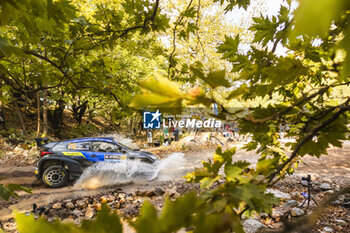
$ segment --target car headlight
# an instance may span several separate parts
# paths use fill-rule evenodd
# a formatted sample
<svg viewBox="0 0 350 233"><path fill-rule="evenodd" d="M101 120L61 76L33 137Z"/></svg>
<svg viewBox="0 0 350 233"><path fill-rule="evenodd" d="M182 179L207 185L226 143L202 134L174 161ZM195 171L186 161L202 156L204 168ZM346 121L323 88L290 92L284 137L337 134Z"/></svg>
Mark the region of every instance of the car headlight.
<svg viewBox="0 0 350 233"><path fill-rule="evenodd" d="M161 158L158 156L153 154L149 156L154 160L159 160Z"/></svg>

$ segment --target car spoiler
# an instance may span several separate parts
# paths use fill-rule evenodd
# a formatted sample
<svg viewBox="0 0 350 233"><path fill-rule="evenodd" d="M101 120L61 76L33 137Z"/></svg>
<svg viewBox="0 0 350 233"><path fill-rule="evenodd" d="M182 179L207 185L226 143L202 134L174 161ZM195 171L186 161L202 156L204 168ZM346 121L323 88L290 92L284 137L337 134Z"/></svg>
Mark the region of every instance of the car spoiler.
<svg viewBox="0 0 350 233"><path fill-rule="evenodd" d="M50 139L47 137L43 137L41 138L35 138L35 140L37 144L38 147L44 147L44 145L48 144L48 143Z"/></svg>

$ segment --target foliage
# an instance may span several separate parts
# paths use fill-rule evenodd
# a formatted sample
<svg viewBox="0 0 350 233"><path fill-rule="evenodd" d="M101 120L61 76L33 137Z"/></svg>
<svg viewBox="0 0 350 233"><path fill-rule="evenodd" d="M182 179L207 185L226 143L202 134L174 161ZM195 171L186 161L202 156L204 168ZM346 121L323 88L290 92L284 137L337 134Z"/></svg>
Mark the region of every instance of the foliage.
<svg viewBox="0 0 350 233"><path fill-rule="evenodd" d="M12 2L4 3L4 9L11 8L13 14L1 15L6 18L0 26L2 43L1 47L2 55L0 61L0 82L6 84L1 87L3 102L13 106L13 102L21 100L19 107L28 109L37 107L35 93L47 90L51 107L51 118L53 128L59 128L62 123L62 109L67 105L79 125L83 116L88 112L90 117L110 115L112 121L132 114L127 104L137 88L135 82L154 69L161 60L158 56L162 54L162 50L156 42L156 37L149 32L162 31L167 25L167 18L160 11L158 2L138 1L115 2L114 4L105 4L100 1L85 2L81 1L72 2L61 0L52 2L47 0L31 1L24 0L10 6ZM24 14L20 14L25 8L30 9ZM137 13L138 17L128 17ZM19 93L21 98L13 97ZM134 12L136 6L139 12Z"/></svg>
<svg viewBox="0 0 350 233"><path fill-rule="evenodd" d="M342 147L342 140L348 139L350 102L349 90L349 55L350 51L349 32L349 2L340 0L336 5L331 0L319 0L316 6L312 0L301 1L297 10L293 13L290 0L286 0L276 17L261 16L254 18L254 23L249 30L254 36L253 42L245 52L239 49L243 38L239 33L225 36L217 49L223 60L231 65L231 70L209 69L201 59L182 62L175 59L175 50L169 54L168 64L164 58L154 60L150 57L164 56L164 51L157 44L151 32L166 32L172 24L173 39L188 40L202 29L194 21L199 12L198 7L192 7L192 1L181 9L176 21L159 12L159 2L129 1L108 6L96 3L96 10L93 15L80 11L73 11L70 4L61 24L29 11L33 24L42 29L38 36L30 37L31 30L25 31L28 20L13 13L15 21L2 21L10 24L5 27L7 48L3 46L2 79L15 90L25 90L28 86L31 91L38 87L59 88L52 96L69 95L71 103L90 96L103 94L119 103L112 107L127 108L130 98L137 92L130 107L138 109L148 107L165 111L181 111L182 107L192 105L203 105L208 107L213 103L218 103L221 112L219 117L239 120L240 134L252 134L252 140L244 149L256 151L260 156L256 169L252 168L249 163L243 161L233 162L234 149L223 152L219 148L211 161L203 162L203 167L186 176L190 182L199 182L202 190L199 196L189 194L179 198L174 202L166 201L162 214L158 215L155 207L146 202L142 207L141 216L130 224L139 232L172 232L188 226L195 232L243 231L240 221L243 214L268 212L275 201L271 195L265 193L265 189L293 171L291 167L305 155L320 156L331 146ZM30 226L38 230L48 228L79 232L86 226L107 229L111 223L101 224L102 218L78 227L57 222L51 225L41 219L34 224L33 218L18 215L19 230L24 232L31 230ZM232 101L258 102L259 98L273 98L274 102L249 109L246 114L238 115ZM132 69L122 61L132 54L135 62L150 61L145 67L138 67L135 78L129 83L130 74L117 73L120 69ZM247 8L249 1L245 0L219 1L226 12L237 6ZM288 124L287 136L295 138L295 142L283 145L280 140L279 128ZM146 79L141 79L155 61L162 61ZM28 79L28 75L20 75L20 68L28 70L35 78ZM190 85L182 85L171 80L189 81ZM135 80L140 80L141 92L133 84ZM105 208L101 214L108 220L108 212ZM118 216L112 216L118 227L120 226ZM220 92L220 98L213 94L214 89ZM123 55L115 58L117 51L122 51ZM146 50L158 51L149 55ZM66 5L63 1L54 3ZM219 173L222 167L225 174ZM13 77L21 76L19 80Z"/></svg>
<svg viewBox="0 0 350 233"><path fill-rule="evenodd" d="M7 201L11 198L9 197L19 197L16 191L24 191L28 193L31 193L31 189L29 188L27 188L17 184L13 184L1 185L0 183L0 198Z"/></svg>
<svg viewBox="0 0 350 233"><path fill-rule="evenodd" d="M226 212L232 215L232 218L240 216L247 211L248 213L257 212L269 212L273 204L277 204L272 195L265 193L266 185L261 182L277 161L275 158L260 160L257 165L256 169L251 168L249 162L241 161L233 162L233 156L235 152L235 148L222 152L221 148L218 147L212 161L203 162L203 168L196 168L194 172L185 175L189 182L194 182L199 183L202 190L202 195L208 204L210 212L217 213ZM219 172L223 167L224 173ZM239 218L234 221L238 222Z"/></svg>
<svg viewBox="0 0 350 233"><path fill-rule="evenodd" d="M250 45L250 49L244 53L238 49L241 42L239 35L234 38L227 36L222 44L218 46L218 52L222 54L223 58L232 64L233 70L238 76L233 80L241 84L235 88L229 88L231 81L225 72L206 72L196 68L192 68L193 75L208 84L211 89L219 89L226 100L218 98L205 89L198 87L182 92L179 98L192 100L177 102L177 108L194 104L202 104L206 106L210 103L218 103L221 110L220 116L229 118L236 117L239 121L240 133L252 135L253 140L245 146L247 150L256 150L261 156L261 162L273 156L275 163L267 170L266 184L272 185L286 174L293 171L290 167L303 156L307 154L318 156L325 154L330 145L341 147L341 141L346 139L349 132L347 125L349 121L350 100L348 95L349 79L343 72L346 66L346 40L348 16L347 4L340 3L341 10L334 6L328 8L335 12L329 13L332 20L324 20L322 29L315 27L312 32L308 28L318 23L319 14L323 12L313 9L312 11L307 7L312 7L311 1L304 1L297 10L294 19L291 10L291 2L287 0L287 4L281 6L279 14L270 18L263 16L254 19L254 24L249 28L254 34L254 43ZM234 100L238 99L244 102L256 101L260 98L273 98L274 102L249 109L246 114L236 114L235 106L230 104ZM284 125L288 125L287 137L293 137L297 141L285 145L280 142L280 127ZM157 101L152 99L152 91L141 103L157 109ZM287 52L283 55L276 55L277 48L284 48ZM330 1L322 1L318 7L326 9ZM193 95L193 89L202 94ZM286 154L286 148L291 150L291 154ZM169 93L163 87L162 93ZM136 96L135 100L136 104L140 97ZM149 90L143 85L143 91ZM156 98L161 99L161 92Z"/></svg>
<svg viewBox="0 0 350 233"><path fill-rule="evenodd" d="M187 83L192 83L196 80L189 72L190 68L201 66L206 68L206 70L213 69L223 69L229 67L229 63L224 60L220 59L220 54L216 53L216 45L227 35L235 35L239 33L246 33L243 28L228 23L225 17L225 7L220 7L220 3L214 3L210 0L193 1L175 0L167 0L163 2L163 7L168 14L172 16L170 19L170 26L165 32L160 34L164 37L166 51L169 55L167 71L169 79ZM228 3L222 3L226 6ZM233 0L232 4L236 4ZM202 84L205 85L204 81Z"/></svg>
<svg viewBox="0 0 350 233"><path fill-rule="evenodd" d="M47 222L44 218L41 218L36 221L33 215L28 216L20 213L16 213L16 217L18 229L19 232L28 233L53 232L51 233L68 232L66 233L72 232L76 233L81 232L101 232L108 233L106 232L121 233L122 231L122 226L119 218L116 213L111 213L107 205L104 204L101 209L97 214L96 218L93 221L85 220L82 222L81 226L77 226L71 223L62 223L58 221L51 223Z"/></svg>

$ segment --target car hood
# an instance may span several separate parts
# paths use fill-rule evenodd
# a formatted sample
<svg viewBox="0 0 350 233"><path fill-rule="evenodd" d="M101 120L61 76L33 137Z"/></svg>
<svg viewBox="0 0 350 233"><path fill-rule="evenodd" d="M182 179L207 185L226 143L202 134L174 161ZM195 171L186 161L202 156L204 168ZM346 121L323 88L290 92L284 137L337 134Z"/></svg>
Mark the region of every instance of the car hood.
<svg viewBox="0 0 350 233"><path fill-rule="evenodd" d="M160 159L159 158L159 157L152 153L147 151L143 151L137 150L136 151L132 151L130 154L131 156L140 157L145 157L150 158L155 161Z"/></svg>

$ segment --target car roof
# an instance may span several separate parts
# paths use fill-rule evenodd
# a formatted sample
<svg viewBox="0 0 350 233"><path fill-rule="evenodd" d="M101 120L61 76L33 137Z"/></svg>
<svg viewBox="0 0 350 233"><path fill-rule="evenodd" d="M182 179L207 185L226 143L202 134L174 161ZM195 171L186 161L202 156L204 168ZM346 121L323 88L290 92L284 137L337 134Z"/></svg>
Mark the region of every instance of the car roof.
<svg viewBox="0 0 350 233"><path fill-rule="evenodd" d="M100 141L113 142L117 142L115 141L114 141L113 137L87 137L83 138L79 138L64 140L60 142L76 142L93 141Z"/></svg>

